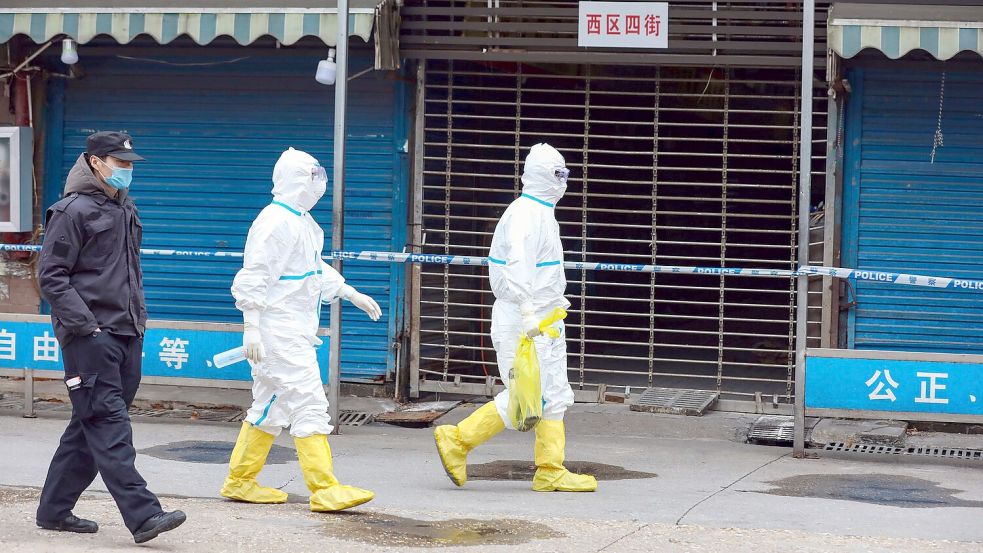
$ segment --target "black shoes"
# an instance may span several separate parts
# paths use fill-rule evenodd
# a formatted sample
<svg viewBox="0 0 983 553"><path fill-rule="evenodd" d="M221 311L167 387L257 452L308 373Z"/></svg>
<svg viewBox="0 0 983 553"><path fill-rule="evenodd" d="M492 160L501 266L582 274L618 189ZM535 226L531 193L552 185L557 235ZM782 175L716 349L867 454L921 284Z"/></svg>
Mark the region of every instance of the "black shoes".
<svg viewBox="0 0 983 553"><path fill-rule="evenodd" d="M176 528L186 521L186 514L179 510L171 512L163 512L153 516L149 519L133 534L135 543L144 543L157 537L160 533L172 530Z"/></svg>
<svg viewBox="0 0 983 553"><path fill-rule="evenodd" d="M186 514L179 510L171 512L163 512L148 519L134 534L134 542L143 543L153 539L163 532L175 529L186 521ZM94 533L98 531L98 524L93 521L78 518L72 514L60 521L48 521L36 520L36 525L43 529L78 533Z"/></svg>
<svg viewBox="0 0 983 553"><path fill-rule="evenodd" d="M98 525L96 522L79 518L73 515L70 515L64 519L59 521L48 521L36 520L36 525L43 529L78 533L95 533L98 529Z"/></svg>

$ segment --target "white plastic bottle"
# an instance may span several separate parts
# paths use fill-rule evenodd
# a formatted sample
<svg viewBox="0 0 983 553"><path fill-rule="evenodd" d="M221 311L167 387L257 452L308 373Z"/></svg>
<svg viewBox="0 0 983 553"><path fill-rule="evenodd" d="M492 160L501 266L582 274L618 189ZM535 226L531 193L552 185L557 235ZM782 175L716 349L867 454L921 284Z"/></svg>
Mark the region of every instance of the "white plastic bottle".
<svg viewBox="0 0 983 553"><path fill-rule="evenodd" d="M245 346L240 346L213 356L213 363L216 368L223 368L232 364L240 362L245 360Z"/></svg>

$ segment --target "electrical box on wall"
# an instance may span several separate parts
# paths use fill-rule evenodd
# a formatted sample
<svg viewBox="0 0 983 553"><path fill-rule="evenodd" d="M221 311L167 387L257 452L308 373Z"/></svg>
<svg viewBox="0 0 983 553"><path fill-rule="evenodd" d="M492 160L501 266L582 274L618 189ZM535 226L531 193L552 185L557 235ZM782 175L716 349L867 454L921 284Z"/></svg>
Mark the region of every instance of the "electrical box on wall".
<svg viewBox="0 0 983 553"><path fill-rule="evenodd" d="M28 127L0 127L0 232L23 232L32 230L33 202L33 142L32 129Z"/></svg>

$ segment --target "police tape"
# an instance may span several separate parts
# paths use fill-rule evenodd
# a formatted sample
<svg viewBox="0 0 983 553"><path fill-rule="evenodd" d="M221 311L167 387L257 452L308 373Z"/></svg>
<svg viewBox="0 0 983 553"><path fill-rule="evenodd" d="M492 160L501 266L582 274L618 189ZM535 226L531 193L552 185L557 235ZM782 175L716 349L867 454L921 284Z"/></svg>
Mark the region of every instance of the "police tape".
<svg viewBox="0 0 983 553"><path fill-rule="evenodd" d="M610 263L566 262L562 264L566 269L595 271L611 271L668 274L683 274L756 277L790 278L800 276L828 276L837 278L911 286L964 290L983 291L983 280L966 279L858 269L809 266L796 270L681 266ZM338 251L326 252L323 258L327 260L333 259L390 263L412 263L469 266L487 266L489 262L487 257L374 251ZM242 258L243 252L161 249L140 249L142 255L154 256ZM35 245L0 244L0 251L38 252L42 247Z"/></svg>

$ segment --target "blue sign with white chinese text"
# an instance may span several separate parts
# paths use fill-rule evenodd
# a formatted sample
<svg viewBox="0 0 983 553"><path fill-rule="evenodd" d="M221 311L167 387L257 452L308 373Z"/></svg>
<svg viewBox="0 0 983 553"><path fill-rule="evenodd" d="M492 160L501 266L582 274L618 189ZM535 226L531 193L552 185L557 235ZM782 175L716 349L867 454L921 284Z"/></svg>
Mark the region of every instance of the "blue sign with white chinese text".
<svg viewBox="0 0 983 553"><path fill-rule="evenodd" d="M924 361L808 356L806 360L805 405L811 409L833 409L964 415L983 415L983 364L936 361Z"/></svg>
<svg viewBox="0 0 983 553"><path fill-rule="evenodd" d="M236 331L196 330L159 328L148 328L144 339L142 372L144 376L251 381L251 368L248 362L244 361L221 368L215 367L211 359L214 355L242 345L242 334ZM49 322L0 321L0 368L63 371L62 352ZM328 353L327 339L323 339L325 343L316 350L323 381L327 381Z"/></svg>

